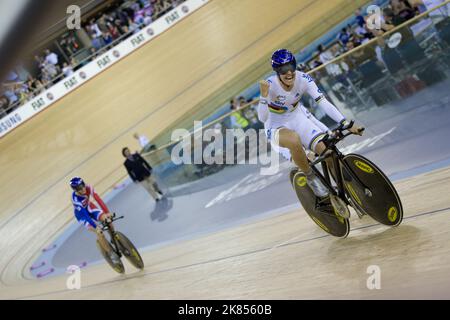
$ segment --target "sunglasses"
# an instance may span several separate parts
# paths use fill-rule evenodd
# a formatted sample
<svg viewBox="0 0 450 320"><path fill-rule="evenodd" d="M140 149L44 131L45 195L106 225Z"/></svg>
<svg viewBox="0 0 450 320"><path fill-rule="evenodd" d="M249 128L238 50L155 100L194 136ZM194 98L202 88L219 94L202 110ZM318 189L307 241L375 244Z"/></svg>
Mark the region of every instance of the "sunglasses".
<svg viewBox="0 0 450 320"><path fill-rule="evenodd" d="M285 75L286 74L290 71L291 72L295 72L296 70L296 65L292 63L288 64L286 64L276 69L276 72L281 75Z"/></svg>
<svg viewBox="0 0 450 320"><path fill-rule="evenodd" d="M85 187L84 183L83 185L82 185L75 187L75 191L79 192L80 191L84 189Z"/></svg>

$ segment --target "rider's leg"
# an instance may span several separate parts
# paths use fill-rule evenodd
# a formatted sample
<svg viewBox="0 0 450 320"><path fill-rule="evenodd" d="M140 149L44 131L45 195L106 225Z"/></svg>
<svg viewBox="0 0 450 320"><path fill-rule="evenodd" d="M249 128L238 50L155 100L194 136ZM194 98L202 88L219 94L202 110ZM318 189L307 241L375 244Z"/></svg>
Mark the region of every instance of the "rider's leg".
<svg viewBox="0 0 450 320"><path fill-rule="evenodd" d="M318 197L325 197L329 194L328 190L321 182L319 178L315 175L310 166L299 135L294 131L285 128L281 128L283 129L278 130L278 143L281 147L288 148L290 151L294 162L305 174L307 178L307 182L310 187L314 193Z"/></svg>
<svg viewBox="0 0 450 320"><path fill-rule="evenodd" d="M318 142L316 146L314 152L319 155L322 155L326 148L325 144L322 142ZM325 160L327 165L329 169L333 171L330 172L336 172L334 169L334 164L331 157L330 157Z"/></svg>
<svg viewBox="0 0 450 320"><path fill-rule="evenodd" d="M292 159L297 166L305 173L307 174L311 172L311 169L309 165L307 157L304 150L302 146L302 142L298 134L294 131L285 128L281 128L278 132L278 137L279 141L278 142L279 146L289 149L291 153Z"/></svg>
<svg viewBox="0 0 450 320"><path fill-rule="evenodd" d="M92 232L96 233L97 237L97 239L101 247L105 252L110 253L111 249L111 248L103 233L99 233L93 228L88 229Z"/></svg>

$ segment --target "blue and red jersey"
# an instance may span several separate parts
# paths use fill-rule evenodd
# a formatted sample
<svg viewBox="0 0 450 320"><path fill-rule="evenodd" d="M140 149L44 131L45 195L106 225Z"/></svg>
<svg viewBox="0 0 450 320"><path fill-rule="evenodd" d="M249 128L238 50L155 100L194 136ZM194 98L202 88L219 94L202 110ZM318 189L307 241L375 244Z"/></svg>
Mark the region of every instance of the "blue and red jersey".
<svg viewBox="0 0 450 320"><path fill-rule="evenodd" d="M74 206L74 212L76 220L81 223L88 228L91 227L96 228L97 224L94 222L100 220L101 215L110 211L106 205L100 197L94 190L92 186L86 184L86 193L83 195L78 194L75 192L72 193L72 202ZM92 201L95 200L100 208Z"/></svg>

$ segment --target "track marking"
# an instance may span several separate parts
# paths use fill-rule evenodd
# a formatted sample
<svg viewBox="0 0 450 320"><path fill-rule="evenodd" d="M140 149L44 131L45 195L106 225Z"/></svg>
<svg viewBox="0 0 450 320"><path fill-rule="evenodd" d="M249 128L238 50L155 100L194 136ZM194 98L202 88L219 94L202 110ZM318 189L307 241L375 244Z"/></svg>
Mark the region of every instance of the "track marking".
<svg viewBox="0 0 450 320"><path fill-rule="evenodd" d="M140 277L160 274L198 266L205 265L236 258L264 252L269 252L274 249L284 247L300 244L328 237L333 237L327 233L323 235L314 237L296 241L290 242L292 239L284 242L275 246L258 249L245 252L233 255L190 264L170 268L157 271L152 271L146 272L140 271L128 276L127 275L119 276L115 279L95 284L84 286L83 289L88 288L94 288ZM445 208L419 213L408 217L404 217L404 220L412 219L429 215L443 213L450 210L450 206ZM20 299L32 299L38 297L42 297L54 294L70 292L66 289L64 290L58 290L41 294L17 298ZM351 231L366 229L381 225L377 223L372 224L351 229ZM388 230L389 227L385 226Z"/></svg>

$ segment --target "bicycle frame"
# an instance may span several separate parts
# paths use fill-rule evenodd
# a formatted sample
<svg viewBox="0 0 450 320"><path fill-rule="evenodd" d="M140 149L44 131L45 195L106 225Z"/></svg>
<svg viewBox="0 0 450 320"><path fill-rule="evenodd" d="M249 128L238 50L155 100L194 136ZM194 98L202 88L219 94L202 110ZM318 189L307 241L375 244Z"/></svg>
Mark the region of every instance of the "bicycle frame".
<svg viewBox="0 0 450 320"><path fill-rule="evenodd" d="M120 252L114 232L110 229L108 229L108 233L109 233L111 239L110 241L112 245L114 250L119 256L119 257L121 256Z"/></svg>
<svg viewBox="0 0 450 320"><path fill-rule="evenodd" d="M103 230L106 231L108 231L108 233L110 236L110 242L115 253L119 255L119 257L121 257L121 253L119 249L119 246L116 239L115 235L115 231L114 231L110 228L110 224L108 223L109 224L104 224ZM120 217L116 219L114 214L112 221L109 223L111 223L115 220L117 220L122 218L124 217Z"/></svg>
<svg viewBox="0 0 450 320"><path fill-rule="evenodd" d="M351 205L346 196L346 192L344 187L343 176L341 165L346 168L346 171L351 175L352 179L364 189L370 191L370 189L355 175L349 167L346 162L343 161L344 156L338 149L335 145L328 148L332 153L325 157L320 161L321 167L322 165L323 175L314 165L310 166L316 175L329 190L331 194L340 198L348 205ZM331 157L334 165L336 177L334 177L335 182L337 186L337 192L332 184L330 173L326 159Z"/></svg>

